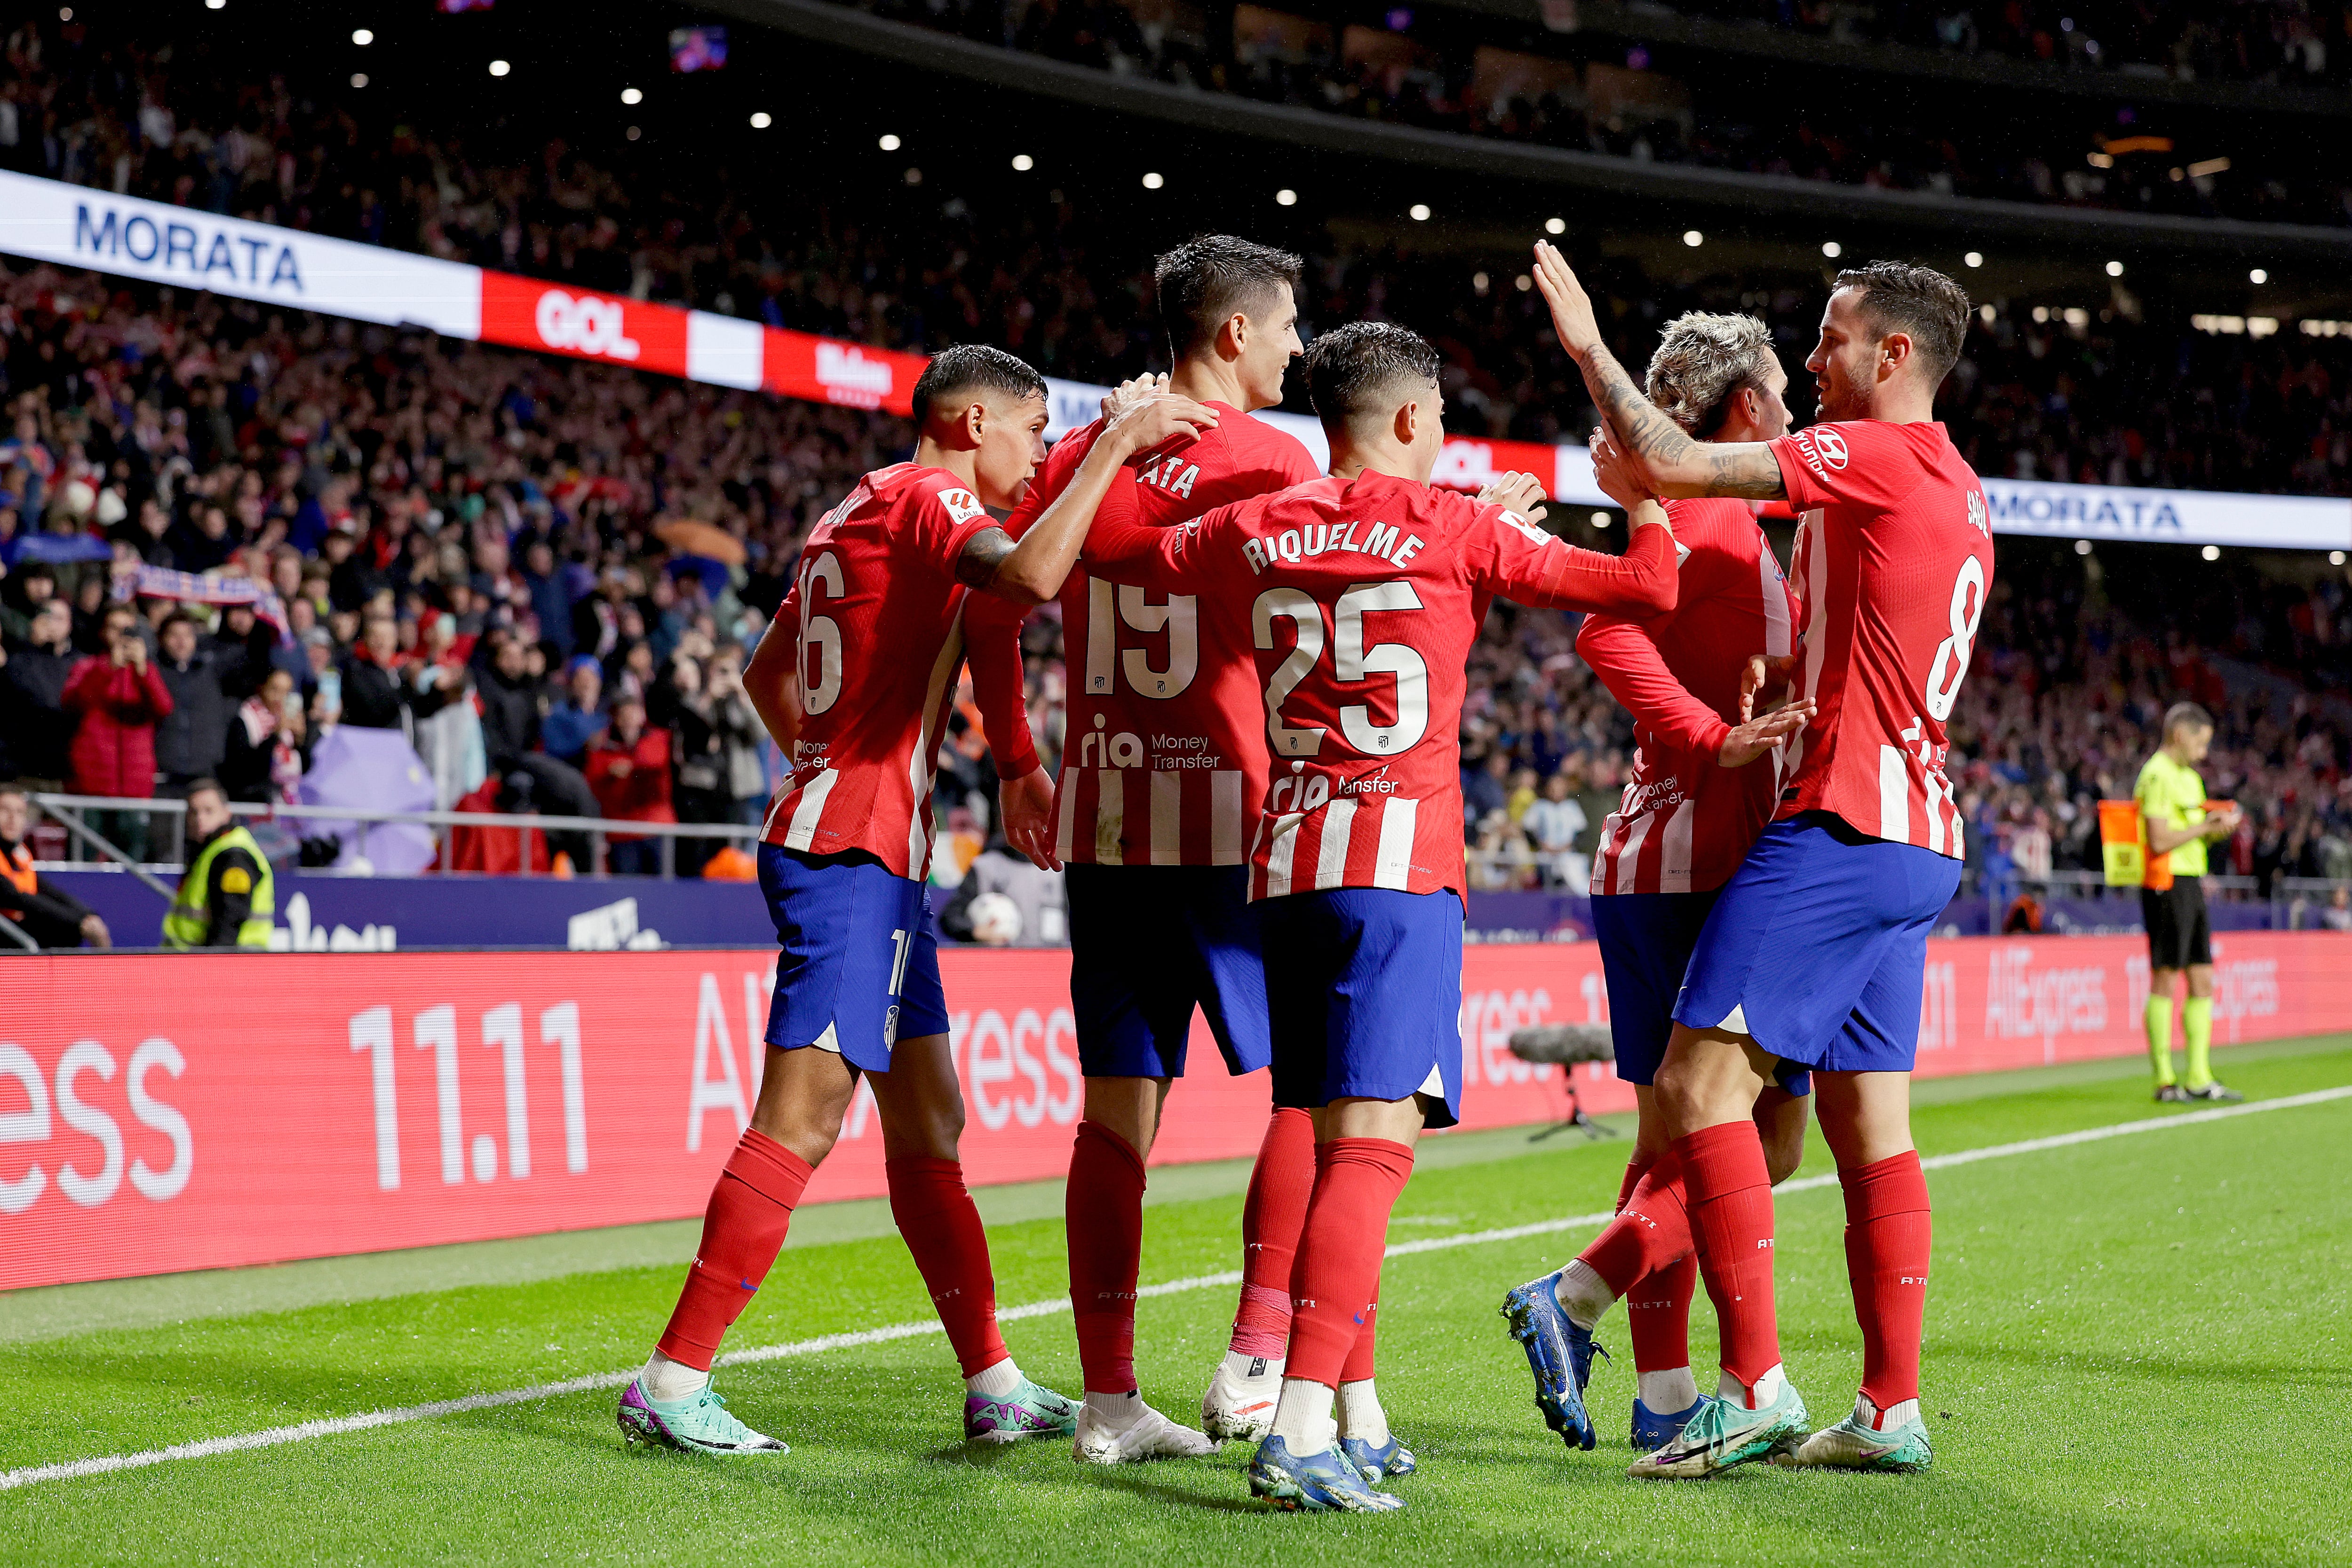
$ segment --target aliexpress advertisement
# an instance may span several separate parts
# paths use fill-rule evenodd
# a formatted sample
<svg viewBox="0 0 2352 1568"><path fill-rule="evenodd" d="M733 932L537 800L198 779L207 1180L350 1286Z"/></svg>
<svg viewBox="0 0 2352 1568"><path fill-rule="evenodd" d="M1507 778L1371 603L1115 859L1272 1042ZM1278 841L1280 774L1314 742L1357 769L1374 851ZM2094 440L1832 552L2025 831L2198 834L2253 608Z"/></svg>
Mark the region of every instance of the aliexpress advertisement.
<svg viewBox="0 0 2352 1568"><path fill-rule="evenodd" d="M773 956L752 950L530 953L298 953L31 958L0 963L0 1289L387 1249L694 1215L745 1122L756 1090ZM1970 1073L2139 1051L2147 960L2137 937L1945 940L1932 943L1922 992L1921 1073ZM948 950L940 955L968 1118L963 1163L973 1185L1055 1177L1063 1172L1082 1096L1063 952ZM1550 943L1468 948L1461 1023L1466 1129L1548 1121L1562 1113L1569 1079L1509 1056L1507 1036L1530 1024L1606 1020L1596 946ZM2216 1042L2289 1037L2338 1026L2352 1011L2352 934L2244 932L2217 940ZM1191 1074L1173 1092L1153 1164L1250 1156L1270 1104L1265 1073L1232 1079L1197 1022ZM807 1201L873 1196L885 1191L879 1124L863 1088ZM1596 1064L1574 1069L1573 1085L1588 1110L1629 1109L1632 1089Z"/></svg>

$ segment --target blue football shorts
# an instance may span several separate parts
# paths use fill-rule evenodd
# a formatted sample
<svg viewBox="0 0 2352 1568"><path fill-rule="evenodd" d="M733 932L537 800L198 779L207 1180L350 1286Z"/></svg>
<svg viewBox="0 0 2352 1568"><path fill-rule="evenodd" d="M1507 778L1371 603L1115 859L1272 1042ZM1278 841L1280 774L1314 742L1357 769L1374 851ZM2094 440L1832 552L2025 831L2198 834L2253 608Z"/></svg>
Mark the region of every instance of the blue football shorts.
<svg viewBox="0 0 2352 1568"><path fill-rule="evenodd" d="M1430 1097L1423 1125L1433 1129L1453 1126L1460 1115L1464 904L1451 889L1422 894L1382 889L1345 888L1292 894L1260 903L1266 960L1266 989L1274 1043L1274 1093L1276 1105L1318 1107L1345 1097L1396 1101L1417 1093Z"/></svg>
<svg viewBox="0 0 2352 1568"><path fill-rule="evenodd" d="M869 855L856 851L821 857L763 843L758 850L759 878L781 944L774 994L765 1037L768 1045L786 1050L812 1047L836 1051L850 1066L863 1071L887 1072L896 1040L946 1034L950 1028L939 969L936 941L924 884L897 875Z"/></svg>
<svg viewBox="0 0 2352 1568"><path fill-rule="evenodd" d="M1614 1074L1622 1080L1644 1087L1653 1084L1671 1036L1675 1005L1699 934L1722 889L1694 892L1610 894L1591 899L1592 921L1602 961L1615 1052ZM1795 1097L1811 1093L1810 1076L1802 1068L1784 1062L1777 1083Z"/></svg>
<svg viewBox="0 0 2352 1568"><path fill-rule="evenodd" d="M1129 867L1072 864L1065 871L1072 952L1071 993L1082 1073L1089 1077L1173 1078L1183 1075L1194 1007L1203 1013L1230 1074L1240 1075L1265 1068L1271 1059L1259 909L1247 900L1247 866Z"/></svg>
<svg viewBox="0 0 2352 1568"><path fill-rule="evenodd" d="M1708 914L1693 953L1673 1017L1693 1028L1725 1028L1747 1034L1775 1057L1810 1068L1838 1071L1910 1071L1916 1059L1927 935L1958 889L1961 863L1925 848L1867 837L1831 813L1812 812L1768 826Z"/></svg>

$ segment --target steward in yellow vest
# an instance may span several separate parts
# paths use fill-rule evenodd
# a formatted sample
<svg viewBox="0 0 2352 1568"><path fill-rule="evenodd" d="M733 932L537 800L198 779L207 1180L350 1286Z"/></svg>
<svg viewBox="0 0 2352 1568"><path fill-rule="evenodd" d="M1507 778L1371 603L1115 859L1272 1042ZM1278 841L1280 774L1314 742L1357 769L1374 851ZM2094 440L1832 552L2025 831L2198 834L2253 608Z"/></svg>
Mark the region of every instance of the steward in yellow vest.
<svg viewBox="0 0 2352 1568"><path fill-rule="evenodd" d="M191 784L187 797L187 829L190 841L196 847L163 926L164 944L173 949L231 948L268 950L273 922L274 886L270 864L248 831L230 816L225 793L217 783L207 779Z"/></svg>

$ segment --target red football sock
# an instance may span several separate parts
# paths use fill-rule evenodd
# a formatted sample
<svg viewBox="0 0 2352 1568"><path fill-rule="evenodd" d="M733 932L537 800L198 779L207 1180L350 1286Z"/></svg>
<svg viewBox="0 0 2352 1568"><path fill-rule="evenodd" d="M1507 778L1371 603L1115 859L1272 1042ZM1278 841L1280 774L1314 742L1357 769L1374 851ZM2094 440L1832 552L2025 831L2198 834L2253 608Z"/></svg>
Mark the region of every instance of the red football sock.
<svg viewBox="0 0 2352 1568"><path fill-rule="evenodd" d="M1636 1155L1629 1159L1612 1212L1621 1213L1624 1210L1643 1176L1656 1162L1656 1156L1645 1157Z"/></svg>
<svg viewBox="0 0 2352 1568"><path fill-rule="evenodd" d="M1644 1275L1624 1297L1627 1333L1631 1342L1637 1373L1669 1371L1689 1366L1688 1327L1690 1309L1697 1280L1697 1263L1695 1255L1689 1253Z"/></svg>
<svg viewBox="0 0 2352 1568"><path fill-rule="evenodd" d="M953 1159L909 1155L885 1163L893 1217L913 1256L966 1378L1010 1356L996 1324L992 1274L983 1226L963 1183L961 1163Z"/></svg>
<svg viewBox="0 0 2352 1568"><path fill-rule="evenodd" d="M1618 1215L1580 1256L1620 1298L1628 1298L1642 1279L1693 1254L1694 1243L1680 1163L1671 1150L1648 1165L1621 1207Z"/></svg>
<svg viewBox="0 0 2352 1568"><path fill-rule="evenodd" d="M1066 1222L1072 1300L1085 1389L1091 1393L1122 1394L1137 1390L1133 1354L1136 1305L1146 1173L1143 1159L1123 1137L1098 1123L1084 1120L1076 1131L1066 1195Z"/></svg>
<svg viewBox="0 0 2352 1568"><path fill-rule="evenodd" d="M702 1237L678 1302L657 1345L662 1355L708 1372L728 1329L746 1308L772 1267L787 1234L792 1213L813 1173L813 1168L791 1150L757 1131L747 1129L722 1171L708 1204Z"/></svg>
<svg viewBox="0 0 2352 1568"><path fill-rule="evenodd" d="M1719 1321L1721 1368L1751 1392L1761 1376L1782 1361L1777 1339L1773 1277L1773 1203L1759 1130L1751 1119L1704 1128L1675 1142L1673 1148L1681 1169L1702 1272Z"/></svg>
<svg viewBox="0 0 2352 1568"><path fill-rule="evenodd" d="M1929 1195L1918 1153L1910 1150L1865 1166L1839 1172L1846 1205L1845 1246L1856 1316L1865 1342L1861 1393L1881 1410L1917 1397L1926 1288L1929 1270L1932 1234Z"/></svg>
<svg viewBox="0 0 2352 1568"><path fill-rule="evenodd" d="M1371 1319L1391 1210L1412 1172L1412 1151L1405 1145L1370 1137L1332 1139L1319 1148L1321 1170L1309 1207L1294 1270L1292 1291L1294 1310L1286 1377L1308 1380L1337 1388L1361 1330Z"/></svg>
<svg viewBox="0 0 2352 1568"><path fill-rule="evenodd" d="M1232 1352L1275 1361L1284 1356L1289 1331L1291 1276L1316 1178L1317 1160L1311 1113L1297 1108L1274 1109L1249 1183L1243 1217L1244 1277L1230 1343Z"/></svg>
<svg viewBox="0 0 2352 1568"><path fill-rule="evenodd" d="M1366 1310L1363 1322L1349 1352L1339 1375L1339 1382L1349 1384L1363 1382L1374 1378L1378 1303L1378 1276L1374 1279L1374 1299Z"/></svg>

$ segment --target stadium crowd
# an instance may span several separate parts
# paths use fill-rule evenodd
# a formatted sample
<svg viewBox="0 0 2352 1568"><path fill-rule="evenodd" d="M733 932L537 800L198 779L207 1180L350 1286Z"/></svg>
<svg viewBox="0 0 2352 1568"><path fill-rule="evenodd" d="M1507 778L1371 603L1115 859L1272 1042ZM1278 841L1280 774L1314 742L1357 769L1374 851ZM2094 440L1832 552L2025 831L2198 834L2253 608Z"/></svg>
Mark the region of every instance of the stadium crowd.
<svg viewBox="0 0 2352 1568"><path fill-rule="evenodd" d="M862 0L876 14L1112 73L1349 116L1636 160L1963 196L2312 225L2352 223L2352 190L2329 169L2267 162L2259 140L2192 146L2206 131L2147 138L2130 109L1977 119L1958 132L1943 99L1925 89L1908 112L1890 112L1847 94L1755 94L1737 67L1691 76L1681 64L1664 69L1648 47L1592 35L1551 35L1435 9L1397 8L1361 21L1244 5L1219 9L1157 0ZM2242 15L2219 29L2190 19L2188 8L2140 7L2171 14L2137 37L2168 33L2190 58L2282 61L2285 54L2252 45L2269 31ZM1936 20L1957 38L2035 35L2056 26L2015 5L1977 19L1965 7ZM2326 58L2326 46L2305 16L2276 24L2294 36L2293 58ZM1790 19L1851 16L1869 8L1772 2ZM1511 35L1537 54L1494 43ZM2295 72L2315 84L2336 79ZM2101 46L2082 33L2095 60Z"/></svg>
<svg viewBox="0 0 2352 1568"><path fill-rule="evenodd" d="M8 437L0 447L0 774L87 794L143 797L217 774L242 801L291 801L317 736L337 723L404 730L436 775L439 805L656 821L757 822L776 763L740 689L740 666L790 581L801 538L860 473L897 458L908 437L899 421L323 320L281 316L207 296L142 303L105 280L36 268L7 274L0 296ZM2135 627L2110 606L2078 557L2045 545L2049 559L2003 574L1979 641L1990 679L1973 683L1953 723L1973 867L2022 874L2098 866L2094 801L2123 796L2163 704L2189 694L2221 714L2213 788L2259 804L2229 857L2242 874L2352 875L2346 726L2321 690L2352 683L2352 612L2340 582L2294 587L2222 568L2193 593L2153 569L2128 598L2181 609ZM1557 615L1500 609L1475 650L1465 725L1465 834L1479 887L1580 889L1595 840L1622 784L1631 736L1622 713L1572 651L1572 625ZM943 880L956 881L990 837L993 775L970 700L955 713L938 802ZM1049 758L1061 745L1062 648L1049 613L1029 626L1031 721ZM654 870L653 843L617 837L608 869ZM273 603L216 602L221 577L269 587ZM2221 689L2216 658L2284 673ZM714 845L684 839L677 869L693 875ZM136 852L142 825L127 814L107 824Z"/></svg>
<svg viewBox="0 0 2352 1568"><path fill-rule="evenodd" d="M18 113L13 150L0 115L0 160L82 183L887 346L930 352L957 342L994 341L1066 379L1111 382L1158 363L1148 249L1057 191L1012 204L911 187L877 191L855 223L825 205L732 184L723 165L663 166L656 181L627 179L557 141L498 153L404 125L396 135L364 134L341 96L301 97L286 79L232 100L88 43L71 54L27 26L9 36L13 100L45 104L37 137L29 107ZM1979 471L2008 478L2352 495L2352 338L2309 335L2259 320L2235 336L2200 331L2160 298L2151 303L2119 287L2103 309L2000 300L1975 328L1945 395L1955 442ZM1535 295L1514 286L1523 257L1479 259L1402 247L1364 248L1313 235L1305 313L1308 325L1372 316L1408 321L1432 337L1448 360L1448 416L1459 433L1541 440L1579 438L1589 421L1580 382L1553 341ZM1640 359L1656 325L1688 308L1748 310L1766 317L1791 362L1811 345L1821 289L1816 273L1744 280L1646 276L1631 262L1591 258L1585 272L1609 292L1621 354Z"/></svg>

